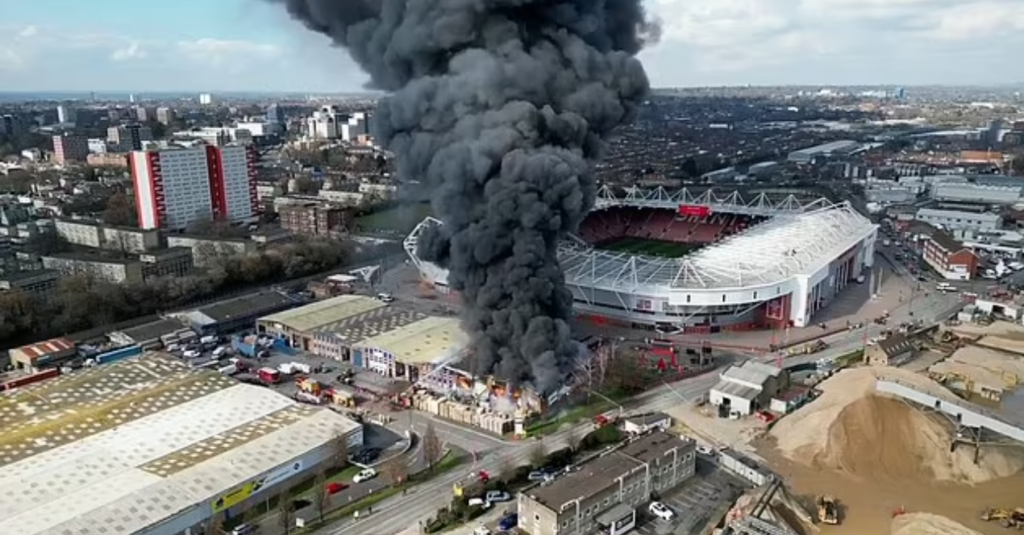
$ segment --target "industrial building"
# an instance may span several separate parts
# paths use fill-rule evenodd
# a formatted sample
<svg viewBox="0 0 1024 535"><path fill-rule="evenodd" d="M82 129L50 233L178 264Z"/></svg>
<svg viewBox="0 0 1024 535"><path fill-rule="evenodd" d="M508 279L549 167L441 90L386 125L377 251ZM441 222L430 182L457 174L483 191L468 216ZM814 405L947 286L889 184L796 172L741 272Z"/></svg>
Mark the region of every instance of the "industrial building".
<svg viewBox="0 0 1024 535"><path fill-rule="evenodd" d="M978 266L978 259L974 252L945 232L937 229L931 235L924 244L922 251L922 257L927 264L944 278L948 280L954 280L965 281L970 280L975 276Z"/></svg>
<svg viewBox="0 0 1024 535"><path fill-rule="evenodd" d="M788 373L783 369L755 361L749 360L739 365L731 365L720 374L720 381L709 391L709 402L730 414L749 415L756 411L768 408L772 400L787 389L789 385Z"/></svg>
<svg viewBox="0 0 1024 535"><path fill-rule="evenodd" d="M15 535L176 535L194 531L216 514L234 518L271 496L311 478L346 443L350 451L362 446L362 426L335 412L295 402L271 390L234 381L215 372L192 370L176 359L149 354L0 394L0 420L5 422L0 463L0 533Z"/></svg>
<svg viewBox="0 0 1024 535"><path fill-rule="evenodd" d="M257 319L257 332L286 340L289 345L322 357L351 362L354 366L372 370L386 376L414 381L423 373L432 371L435 366L449 361L465 348L467 339L455 318L433 317L402 307L395 307L376 299L354 295L343 295Z"/></svg>
<svg viewBox="0 0 1024 535"><path fill-rule="evenodd" d="M998 231L1002 225L1002 217L996 214L985 212L980 213L955 210L947 210L927 208L922 208L917 211L915 219L950 231L968 229L983 231Z"/></svg>
<svg viewBox="0 0 1024 535"><path fill-rule="evenodd" d="M8 352L11 364L18 370L34 371L55 367L59 367L65 362L77 356L77 345L67 338L55 338L50 340L35 343L13 349Z"/></svg>
<svg viewBox="0 0 1024 535"><path fill-rule="evenodd" d="M860 143L850 140L840 140L790 152L787 158L789 162L804 164L812 163L815 158L849 154L860 147Z"/></svg>
<svg viewBox="0 0 1024 535"><path fill-rule="evenodd" d="M301 302L280 292L272 291L264 291L223 301L202 307L196 310L181 314L177 317L188 324L193 330L201 335L223 335L251 328L257 319L266 315L290 309L298 306Z"/></svg>
<svg viewBox="0 0 1024 535"><path fill-rule="evenodd" d="M603 533L625 533L636 524L636 508L651 500L653 494L665 492L692 477L695 472L695 441L659 430L639 437L626 445L579 466L579 470L562 476L547 485L542 485L520 493L518 497L518 527L533 535L585 535L599 530Z"/></svg>
<svg viewBox="0 0 1024 535"><path fill-rule="evenodd" d="M941 201L946 201L1000 205L1010 205L1017 204L1024 195L1024 187L1018 177L1013 177L994 175L957 175L953 176L933 176L925 177L925 181L931 184L931 198Z"/></svg>

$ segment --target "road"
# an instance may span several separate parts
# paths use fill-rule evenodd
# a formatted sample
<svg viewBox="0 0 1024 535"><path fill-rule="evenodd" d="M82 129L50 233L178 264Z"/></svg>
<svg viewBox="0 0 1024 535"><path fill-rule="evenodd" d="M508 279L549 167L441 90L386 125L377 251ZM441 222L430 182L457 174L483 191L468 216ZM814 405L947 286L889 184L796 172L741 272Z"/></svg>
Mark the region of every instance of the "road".
<svg viewBox="0 0 1024 535"><path fill-rule="evenodd" d="M316 535L390 535L410 529L415 533L418 522L430 517L440 508L450 503L452 485L473 470L498 471L505 460L514 465L527 465L531 449L537 441L510 442L410 411L407 415L399 415L394 424L422 431L432 421L441 438L475 453L473 466L465 466L411 490L409 495L390 498L375 506L372 514L362 514L358 521L349 518L315 531ZM663 411L683 403L690 403L705 395L718 380L718 373L710 373L661 385L624 403L623 410L631 412ZM927 323L946 317L960 306L958 296L931 291L923 291L910 300L890 310L890 325L919 318ZM876 336L886 327L869 323L865 330L847 331L829 337L830 349L815 354L786 358L785 365L799 364L842 355L863 346L865 338ZM579 436L593 429L591 422L583 422L543 438L544 447L549 451L565 447L569 436ZM760 356L764 362L775 362L775 356Z"/></svg>

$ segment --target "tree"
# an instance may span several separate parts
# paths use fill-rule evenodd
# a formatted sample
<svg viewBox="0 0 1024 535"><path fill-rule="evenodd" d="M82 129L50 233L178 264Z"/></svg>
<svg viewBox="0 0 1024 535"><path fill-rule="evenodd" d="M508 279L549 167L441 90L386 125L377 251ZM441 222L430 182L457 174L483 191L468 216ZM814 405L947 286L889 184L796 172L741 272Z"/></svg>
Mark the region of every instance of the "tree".
<svg viewBox="0 0 1024 535"><path fill-rule="evenodd" d="M407 467L404 458L398 455L395 455L388 459L384 464L382 468L384 474L390 481L392 485L397 486L402 484L405 482L407 475Z"/></svg>
<svg viewBox="0 0 1024 535"><path fill-rule="evenodd" d="M422 446L423 450L424 459L428 465L428 469L433 469L434 465L440 460L442 453L442 445L440 440L432 423L428 423L426 430L422 438L423 442Z"/></svg>
<svg viewBox="0 0 1024 535"><path fill-rule="evenodd" d="M135 209L127 195L123 192L116 192L108 199L105 210L103 211L102 218L107 225L116 226L134 226L137 221L137 215Z"/></svg>
<svg viewBox="0 0 1024 535"><path fill-rule="evenodd" d="M292 501L286 491L282 491L278 496L277 509L279 524L283 530L285 535L288 535L293 524L295 515L294 514Z"/></svg>
<svg viewBox="0 0 1024 535"><path fill-rule="evenodd" d="M55 231L49 230L45 230L37 233L27 239L24 246L26 250L37 255L48 256L56 254L70 252L72 249L71 244L62 236Z"/></svg>
<svg viewBox="0 0 1024 535"><path fill-rule="evenodd" d="M320 523L323 523L326 510L329 505L331 496L327 489L328 479L325 472L319 472L314 480L313 497L313 504L316 508Z"/></svg>
<svg viewBox="0 0 1024 535"><path fill-rule="evenodd" d="M343 430L338 430L331 442L331 454L333 467L340 470L348 464L349 453L348 436Z"/></svg>
<svg viewBox="0 0 1024 535"><path fill-rule="evenodd" d="M572 452L576 452L580 445L582 440L582 435L579 429L574 426L574 424L570 424L566 431L565 439L568 447Z"/></svg>
<svg viewBox="0 0 1024 535"><path fill-rule="evenodd" d="M515 475L515 468L510 458L506 454L499 457L498 473L499 479L507 483L513 479Z"/></svg>
<svg viewBox="0 0 1024 535"><path fill-rule="evenodd" d="M543 441L539 441L530 449L529 458L531 465L535 468L543 467L547 460L547 449Z"/></svg>

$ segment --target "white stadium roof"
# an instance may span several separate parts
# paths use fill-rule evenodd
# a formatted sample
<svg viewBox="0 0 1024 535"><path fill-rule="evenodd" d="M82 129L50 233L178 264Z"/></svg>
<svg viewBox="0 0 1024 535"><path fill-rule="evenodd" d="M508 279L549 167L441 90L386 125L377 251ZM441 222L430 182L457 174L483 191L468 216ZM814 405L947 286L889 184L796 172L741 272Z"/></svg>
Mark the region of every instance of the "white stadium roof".
<svg viewBox="0 0 1024 535"><path fill-rule="evenodd" d="M126 535L138 532L228 492L354 429L358 425L332 411L301 405L264 387L240 384L215 372L195 372L181 363L157 356L147 356L95 368L0 395L0 516L0 535Z"/></svg>
<svg viewBox="0 0 1024 535"><path fill-rule="evenodd" d="M723 241L681 258L668 259L602 251L570 244L563 244L559 256L568 283L591 287L630 291L641 289L730 289L779 283L799 275L809 275L826 263L836 258L875 231L875 225L848 205L842 204L807 212L780 215Z"/></svg>
<svg viewBox="0 0 1024 535"><path fill-rule="evenodd" d="M748 202L735 193L720 197L709 191L695 196L686 190L670 193L661 188L643 191L633 188L620 197L607 188L602 188L598 196L597 209L616 205L676 209L681 204L708 205L714 213L738 213L773 217L738 234L681 258L669 259L598 250L577 238L564 241L559 247L559 258L568 284L624 292L644 291L656 294L672 289L723 290L780 283L801 275L810 275L875 232L877 226L846 203L834 204L823 198L803 203L794 194L777 201L762 193ZM415 254L417 237L424 227L441 224L439 220L427 217L405 240L404 246L420 270L442 283L446 283L447 271L421 260Z"/></svg>

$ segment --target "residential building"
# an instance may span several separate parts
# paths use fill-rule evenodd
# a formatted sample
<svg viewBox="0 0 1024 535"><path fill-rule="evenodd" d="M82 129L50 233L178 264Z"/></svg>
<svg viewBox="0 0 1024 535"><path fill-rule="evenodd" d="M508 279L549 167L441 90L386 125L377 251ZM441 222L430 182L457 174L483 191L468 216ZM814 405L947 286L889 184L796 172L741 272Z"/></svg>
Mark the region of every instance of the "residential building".
<svg viewBox="0 0 1024 535"><path fill-rule="evenodd" d="M192 250L195 266L205 267L220 257L241 255L253 252L257 249L257 244L248 240L233 238L215 238L182 234L184 235L168 235L166 239L168 248L185 247Z"/></svg>
<svg viewBox="0 0 1024 535"><path fill-rule="evenodd" d="M152 141L153 137L150 128L136 124L130 124L128 125L113 126L108 129L108 141L114 152L121 152L140 151L145 149L146 143Z"/></svg>
<svg viewBox="0 0 1024 535"><path fill-rule="evenodd" d="M187 247L172 247L170 248L140 254L139 259L142 263L143 278L148 279L163 277L180 277L190 274L195 268L192 249Z"/></svg>
<svg viewBox="0 0 1024 535"><path fill-rule="evenodd" d="M156 121L162 124L167 125L175 121L175 113L173 109L166 107L160 107L156 109Z"/></svg>
<svg viewBox="0 0 1024 535"><path fill-rule="evenodd" d="M59 105L57 108L57 113L58 123L65 124L75 124L77 117L77 109L74 108L67 105Z"/></svg>
<svg viewBox="0 0 1024 535"><path fill-rule="evenodd" d="M41 261L44 268L55 270L64 275L72 275L83 274L100 281L118 284L138 284L143 282L143 276L142 263L137 260L127 259L119 259L70 254L62 254L51 256L42 256Z"/></svg>
<svg viewBox="0 0 1024 535"><path fill-rule="evenodd" d="M777 367L751 360L738 365L732 365L720 374L720 381L709 391L709 402L727 414L749 415L756 411L769 407L771 400L787 389L789 385L788 373Z"/></svg>
<svg viewBox="0 0 1024 535"><path fill-rule="evenodd" d="M277 104L275 103L270 105L266 109L266 122L273 124L284 124L286 121L285 115L283 109Z"/></svg>
<svg viewBox="0 0 1024 535"><path fill-rule="evenodd" d="M131 111L133 118L140 123L145 123L154 119L155 119L155 110L142 106L135 106Z"/></svg>
<svg viewBox="0 0 1024 535"><path fill-rule="evenodd" d="M642 436L625 445L580 466L577 471L566 474L545 485L536 486L518 495L518 528L534 535L588 535L599 531L603 533L625 533L636 523L636 508L692 477L695 472L695 441L659 430Z"/></svg>
<svg viewBox="0 0 1024 535"><path fill-rule="evenodd" d="M22 130L22 125L20 119L12 115L9 114L0 116L0 134L8 136L13 136L19 134Z"/></svg>
<svg viewBox="0 0 1024 535"><path fill-rule="evenodd" d="M245 221L256 216L258 209L256 190L256 152L250 147L235 146L219 148L206 146L187 149L176 149L131 153L130 161L140 228L183 229L194 222L205 220Z"/></svg>
<svg viewBox="0 0 1024 535"><path fill-rule="evenodd" d="M214 100L212 95L208 93L204 93L199 95L199 99L198 100L200 105L207 106L212 105Z"/></svg>
<svg viewBox="0 0 1024 535"><path fill-rule="evenodd" d="M0 276L0 291L9 292L19 291L30 295L43 296L55 289L59 282L60 277L60 273L54 270L44 270L20 271L8 272Z"/></svg>
<svg viewBox="0 0 1024 535"><path fill-rule="evenodd" d="M91 154L87 156L86 161L90 166L103 167L110 167L127 168L128 166L129 155L125 153L103 153L101 154Z"/></svg>
<svg viewBox="0 0 1024 535"><path fill-rule="evenodd" d="M947 210L927 208L921 208L914 217L918 220L950 231L968 229L984 231L996 231L1002 226L1002 219L999 215L987 212L979 213L954 210Z"/></svg>
<svg viewBox="0 0 1024 535"><path fill-rule="evenodd" d="M54 158L55 163L63 165L70 162L84 162L90 153L88 139L82 136L64 135L53 136Z"/></svg>
<svg viewBox="0 0 1024 535"><path fill-rule="evenodd" d="M972 279L977 272L978 260L974 252L955 239L943 230L936 229L925 242L922 251L922 259L945 279L965 281Z"/></svg>
<svg viewBox="0 0 1024 535"><path fill-rule="evenodd" d="M342 125L347 125L349 117L346 114L342 113L334 106L325 106L315 112L306 121L307 136L312 139L319 140L329 140L342 138Z"/></svg>
<svg viewBox="0 0 1024 535"><path fill-rule="evenodd" d="M89 152L93 154L104 154L108 152L108 143L106 139L95 138L91 138L87 140Z"/></svg>
<svg viewBox="0 0 1024 535"><path fill-rule="evenodd" d="M65 362L77 357L77 345L68 338L56 338L24 346L9 350L9 357L12 365L21 370L31 371L60 366Z"/></svg>
<svg viewBox="0 0 1024 535"><path fill-rule="evenodd" d="M145 230L133 228L107 226L96 222L65 219L56 219L54 223L54 229L59 235L72 244L88 247L114 250L126 253L140 253L161 248L161 238L158 230Z"/></svg>
<svg viewBox="0 0 1024 535"><path fill-rule="evenodd" d="M303 205L287 205L278 210L281 227L294 233L308 235L327 235L345 228L350 212L341 208L314 204L305 204Z"/></svg>

